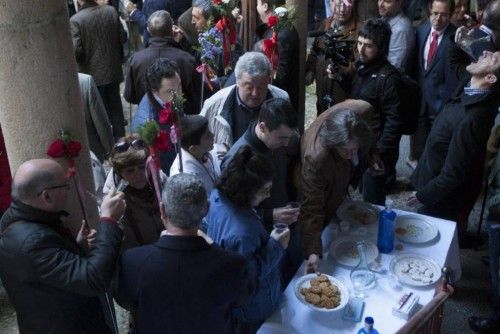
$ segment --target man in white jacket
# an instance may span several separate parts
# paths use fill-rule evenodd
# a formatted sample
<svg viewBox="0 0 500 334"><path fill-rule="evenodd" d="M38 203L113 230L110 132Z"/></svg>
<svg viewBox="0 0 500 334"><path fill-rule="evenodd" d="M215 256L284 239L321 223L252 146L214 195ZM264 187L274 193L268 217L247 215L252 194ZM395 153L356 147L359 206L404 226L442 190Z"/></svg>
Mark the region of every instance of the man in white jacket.
<svg viewBox="0 0 500 334"><path fill-rule="evenodd" d="M265 100L271 98L278 98L289 99L288 93L270 84L272 75L271 65L264 54L257 52L248 52L240 57L235 67L236 84L223 89L219 91L210 98L206 100L200 114L208 119L210 131L214 134L214 142L217 144L223 144L227 149L232 146L235 141L239 139L246 130L251 122L256 120L259 114L260 107Z"/></svg>

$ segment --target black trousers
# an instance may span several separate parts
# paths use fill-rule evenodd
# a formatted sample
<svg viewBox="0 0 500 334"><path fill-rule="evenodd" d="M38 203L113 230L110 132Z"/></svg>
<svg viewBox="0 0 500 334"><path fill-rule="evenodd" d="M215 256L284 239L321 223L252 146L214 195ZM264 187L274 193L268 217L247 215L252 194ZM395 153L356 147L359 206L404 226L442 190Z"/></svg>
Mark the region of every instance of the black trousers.
<svg viewBox="0 0 500 334"><path fill-rule="evenodd" d="M378 205L384 205L386 196L396 179L396 165L399 155L399 147L386 150L381 156L385 169L385 173L381 175L372 175L368 169L364 171L362 179L361 189L363 196L363 200Z"/></svg>
<svg viewBox="0 0 500 334"><path fill-rule="evenodd" d="M112 126L114 140L118 140L117 139L125 136L125 121L120 93L119 82L107 84L105 85L97 86L105 107L107 111L108 116Z"/></svg>

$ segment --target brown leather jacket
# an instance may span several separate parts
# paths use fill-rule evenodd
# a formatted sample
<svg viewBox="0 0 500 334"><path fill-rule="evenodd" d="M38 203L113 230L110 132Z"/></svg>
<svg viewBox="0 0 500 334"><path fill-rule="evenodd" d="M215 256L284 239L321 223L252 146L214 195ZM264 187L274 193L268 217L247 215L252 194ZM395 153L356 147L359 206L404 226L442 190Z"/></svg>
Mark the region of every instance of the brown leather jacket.
<svg viewBox="0 0 500 334"><path fill-rule="evenodd" d="M301 160L302 164L300 182L300 191L303 202L299 219L299 224L301 232L301 243L303 255L307 257L311 254L322 254L321 234L323 229L335 215L337 209L344 199L348 191L353 166L350 160L346 160L340 157L335 150L331 150L324 146L318 135L321 125L329 116L341 109L350 109L365 115L373 111L370 104L361 100L347 100L330 108L319 116L310 126L303 135L301 142Z"/></svg>

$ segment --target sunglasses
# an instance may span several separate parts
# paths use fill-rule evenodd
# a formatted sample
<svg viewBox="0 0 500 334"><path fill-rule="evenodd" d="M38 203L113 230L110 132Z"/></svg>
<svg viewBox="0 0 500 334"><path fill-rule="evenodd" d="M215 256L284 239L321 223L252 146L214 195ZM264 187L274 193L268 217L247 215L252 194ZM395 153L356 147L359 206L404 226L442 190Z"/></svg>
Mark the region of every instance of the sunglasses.
<svg viewBox="0 0 500 334"><path fill-rule="evenodd" d="M136 139L130 142L126 141L124 141L115 144L114 147L115 151L121 153L125 152L131 147L136 150L139 150L144 149L144 143L142 139Z"/></svg>

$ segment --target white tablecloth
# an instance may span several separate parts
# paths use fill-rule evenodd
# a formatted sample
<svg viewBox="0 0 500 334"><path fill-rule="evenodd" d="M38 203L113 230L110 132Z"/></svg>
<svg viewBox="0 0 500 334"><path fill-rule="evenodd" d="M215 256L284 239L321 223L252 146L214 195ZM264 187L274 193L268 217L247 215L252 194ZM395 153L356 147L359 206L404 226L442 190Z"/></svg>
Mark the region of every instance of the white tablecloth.
<svg viewBox="0 0 500 334"><path fill-rule="evenodd" d="M258 332L259 334L280 333L312 333L316 334L327 333L356 333L363 325L363 320L358 323L342 320L342 311L332 312L318 312L301 303L296 297L294 291L295 283L304 273L303 265L285 290L282 305L261 327ZM392 315L392 307L399 299L402 294L410 291L419 296L421 305L427 304L432 298L434 294L434 285L426 288L417 288L406 286L395 286L394 282L386 277L377 280L377 285L366 292L364 316L372 316L375 321L374 327L382 334L393 333L407 321ZM461 277L461 271L456 223L427 216L422 216L429 221L435 223L439 231L439 235L435 241L423 246L404 244L401 251L395 250L390 254L381 254L383 268L388 270L391 259L401 253L411 253L425 255L435 260L440 267L447 266L453 270L453 278L455 282ZM345 284L351 291L352 287L349 277L351 268L340 265L331 258L325 254L320 265L321 271L341 279ZM287 327L282 327L281 310L284 306L292 309L292 319ZM376 224L368 225L369 230L366 239L376 242L378 226ZM339 234L339 236L355 234L357 228L353 225L348 232ZM413 214L399 210L395 210L398 215ZM401 243L396 240L395 244Z"/></svg>

